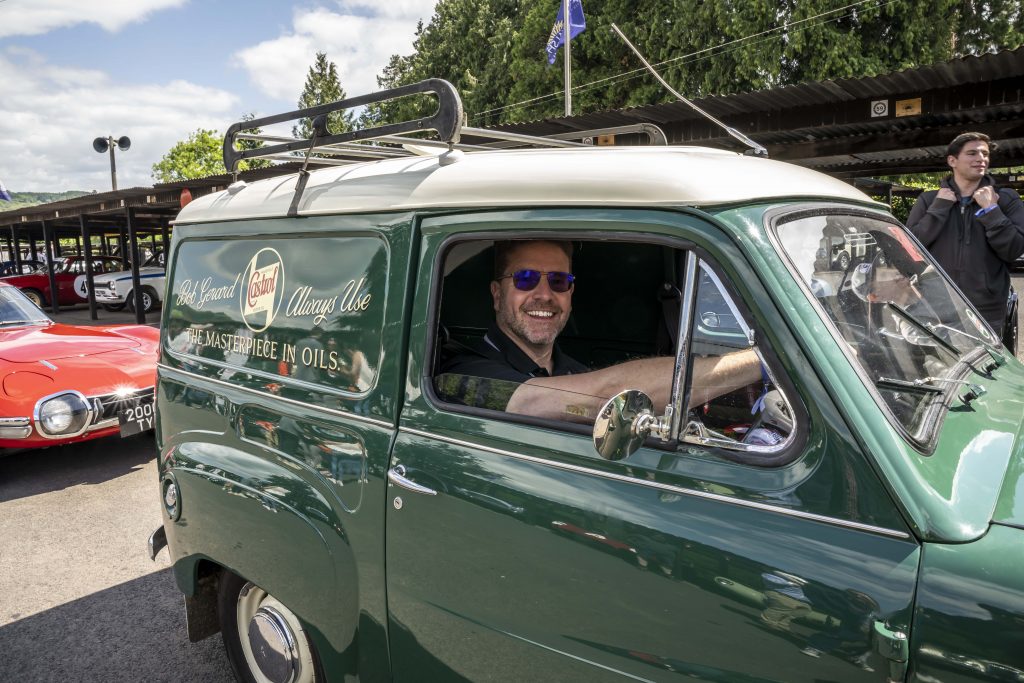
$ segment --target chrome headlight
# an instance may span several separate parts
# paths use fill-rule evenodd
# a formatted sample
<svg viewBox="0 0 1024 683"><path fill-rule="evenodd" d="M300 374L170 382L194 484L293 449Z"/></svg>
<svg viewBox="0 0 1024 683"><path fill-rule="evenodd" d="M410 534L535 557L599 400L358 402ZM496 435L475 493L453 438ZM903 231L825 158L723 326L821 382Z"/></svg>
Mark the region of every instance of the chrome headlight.
<svg viewBox="0 0 1024 683"><path fill-rule="evenodd" d="M74 436L84 432L92 420L92 407L83 395L77 392L63 392L42 398L37 404L34 413L37 428L41 435L48 438Z"/></svg>

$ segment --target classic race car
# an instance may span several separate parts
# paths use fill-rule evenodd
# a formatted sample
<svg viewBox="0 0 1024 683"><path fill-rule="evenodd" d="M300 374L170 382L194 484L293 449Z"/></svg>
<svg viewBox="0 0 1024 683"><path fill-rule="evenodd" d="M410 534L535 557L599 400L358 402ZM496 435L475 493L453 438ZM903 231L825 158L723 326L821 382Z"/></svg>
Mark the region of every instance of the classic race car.
<svg viewBox="0 0 1024 683"><path fill-rule="evenodd" d="M94 281L96 301L111 311L121 310L126 305L132 310L134 305L132 274L130 270L119 270L94 277ZM163 296L165 279L164 252L159 250L143 263L139 270L139 276L142 289L142 308L145 313L149 313L160 304Z"/></svg>
<svg viewBox="0 0 1024 683"><path fill-rule="evenodd" d="M59 305L71 305L85 303L87 299L86 262L83 256L67 256L55 261L54 267L58 293L57 301ZM6 283L17 287L39 307L49 305L51 301L50 281L45 265L32 273L10 276L3 279ZM93 275L121 270L124 266L119 258L107 256L93 256Z"/></svg>
<svg viewBox="0 0 1024 683"><path fill-rule="evenodd" d="M119 434L127 436L153 428L153 390L159 333L155 328L134 325L120 326L82 327L54 323L15 287L0 283L0 453L81 441Z"/></svg>

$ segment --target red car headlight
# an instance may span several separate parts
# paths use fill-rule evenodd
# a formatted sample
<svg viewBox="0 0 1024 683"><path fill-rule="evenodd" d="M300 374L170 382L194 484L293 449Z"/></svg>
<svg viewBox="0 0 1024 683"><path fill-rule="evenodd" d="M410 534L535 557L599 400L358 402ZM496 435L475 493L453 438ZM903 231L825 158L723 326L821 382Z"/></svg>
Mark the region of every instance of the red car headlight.
<svg viewBox="0 0 1024 683"><path fill-rule="evenodd" d="M77 392L64 392L42 398L37 404L34 413L35 422L41 435L48 438L74 436L85 431L92 419L92 407L83 395Z"/></svg>

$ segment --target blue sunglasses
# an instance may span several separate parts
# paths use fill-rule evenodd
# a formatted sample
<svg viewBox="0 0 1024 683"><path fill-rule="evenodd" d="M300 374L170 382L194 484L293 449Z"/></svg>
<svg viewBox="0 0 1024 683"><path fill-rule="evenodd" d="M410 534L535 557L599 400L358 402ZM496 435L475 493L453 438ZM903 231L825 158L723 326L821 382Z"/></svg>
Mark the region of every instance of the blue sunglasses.
<svg viewBox="0 0 1024 683"><path fill-rule="evenodd" d="M512 277L513 284L516 289L522 291L531 291L539 285L542 275L546 275L549 288L555 293L567 293L573 286L576 277L571 273L559 271L542 271L530 269L522 269L496 279L501 280Z"/></svg>

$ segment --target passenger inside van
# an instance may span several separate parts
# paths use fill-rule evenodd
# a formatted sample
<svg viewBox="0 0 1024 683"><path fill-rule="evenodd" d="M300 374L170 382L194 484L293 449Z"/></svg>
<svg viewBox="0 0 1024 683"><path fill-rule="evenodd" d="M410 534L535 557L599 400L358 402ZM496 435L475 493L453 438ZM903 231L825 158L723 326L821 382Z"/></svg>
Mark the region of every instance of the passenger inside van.
<svg viewBox="0 0 1024 683"><path fill-rule="evenodd" d="M505 411L550 419L592 420L606 400L626 389L640 389L651 397L657 411L663 412L670 399L675 363L674 355L638 358L593 371L564 352L557 341L569 319L576 282L572 270L572 246L568 241L503 241L495 244L494 275L489 287L495 318L481 341L460 347L457 353L442 359L440 370L445 375L464 378L482 378L510 384ZM691 407L762 380L762 363L751 348L720 355L693 359ZM464 383L454 393L466 394L479 388Z"/></svg>

